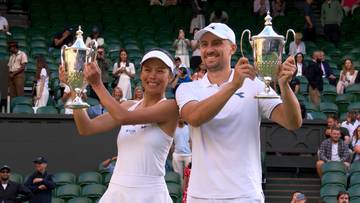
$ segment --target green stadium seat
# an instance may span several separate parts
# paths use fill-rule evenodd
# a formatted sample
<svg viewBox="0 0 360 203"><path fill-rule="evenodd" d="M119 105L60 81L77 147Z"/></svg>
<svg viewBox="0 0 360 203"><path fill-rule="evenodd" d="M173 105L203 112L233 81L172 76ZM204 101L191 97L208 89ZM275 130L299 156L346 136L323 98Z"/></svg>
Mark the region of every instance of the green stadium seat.
<svg viewBox="0 0 360 203"><path fill-rule="evenodd" d="M63 199L59 198L57 198L53 197L51 201L51 203L65 203L65 201Z"/></svg>
<svg viewBox="0 0 360 203"><path fill-rule="evenodd" d="M328 102L324 102L320 103L320 111L328 115L330 114L337 115L338 111L338 108L336 104Z"/></svg>
<svg viewBox="0 0 360 203"><path fill-rule="evenodd" d="M354 198L360 198L360 185L356 185L351 187L348 189L348 191L350 194L351 199Z"/></svg>
<svg viewBox="0 0 360 203"><path fill-rule="evenodd" d="M322 187L321 186L320 192L320 196L321 198L330 197L336 197L339 192L342 191L346 191L344 186L340 185L326 184L328 185L326 185Z"/></svg>
<svg viewBox="0 0 360 203"><path fill-rule="evenodd" d="M329 172L337 172L341 173L346 174L345 166L342 162L338 162L332 161L333 162L328 162L323 164L321 168L322 173L325 174Z"/></svg>
<svg viewBox="0 0 360 203"><path fill-rule="evenodd" d="M304 102L305 107L307 112L316 112L320 110L312 103L310 102Z"/></svg>
<svg viewBox="0 0 360 203"><path fill-rule="evenodd" d="M10 176L10 180L17 183L22 184L23 182L23 178L21 174L15 173L12 172Z"/></svg>
<svg viewBox="0 0 360 203"><path fill-rule="evenodd" d="M69 199L73 198L81 196L80 195L80 193L81 189L79 185L73 184L66 184L61 186L56 189L56 197L58 197L64 199Z"/></svg>
<svg viewBox="0 0 360 203"><path fill-rule="evenodd" d="M173 201L174 202L178 202L180 198L181 200L182 195L181 190L182 192L181 186L180 184L172 183L168 183L166 184L170 195Z"/></svg>
<svg viewBox="0 0 360 203"><path fill-rule="evenodd" d="M12 113L19 113L32 114L34 113L33 108L27 105L18 104L20 105L15 105L13 109L12 108Z"/></svg>
<svg viewBox="0 0 360 203"><path fill-rule="evenodd" d="M352 175L356 173L360 173L360 162L355 162L351 164L350 169L350 174L352 174Z"/></svg>
<svg viewBox="0 0 360 203"><path fill-rule="evenodd" d="M296 96L299 102L302 103L306 101L306 98L301 94L296 94Z"/></svg>
<svg viewBox="0 0 360 203"><path fill-rule="evenodd" d="M85 173L81 173L78 177L78 183L81 187L82 186L89 184L101 184L102 182L102 175L97 172L83 172Z"/></svg>
<svg viewBox="0 0 360 203"><path fill-rule="evenodd" d="M12 98L10 104L11 102L11 108L15 107L15 105L27 105L31 107L33 105L32 98L30 97L23 96L20 96Z"/></svg>
<svg viewBox="0 0 360 203"><path fill-rule="evenodd" d="M92 200L88 198L84 197L76 197L78 198L73 198L68 201L67 203L92 203Z"/></svg>
<svg viewBox="0 0 360 203"><path fill-rule="evenodd" d="M58 114L58 112L56 108L52 106L43 106L45 107L41 107L37 109L36 113L39 114Z"/></svg>
<svg viewBox="0 0 360 203"><path fill-rule="evenodd" d="M348 107L348 111L351 111L360 112L360 102L352 102L354 103L350 103Z"/></svg>
<svg viewBox="0 0 360 203"><path fill-rule="evenodd" d="M347 187L347 179L346 175L340 172L328 172L324 174L321 179L321 185L324 186L328 184L332 184L341 185L344 187Z"/></svg>
<svg viewBox="0 0 360 203"><path fill-rule="evenodd" d="M104 179L103 184L107 186L108 185L109 185L112 175L111 173L107 173L105 174L104 175Z"/></svg>
<svg viewBox="0 0 360 203"><path fill-rule="evenodd" d="M337 104L339 113L346 113L348 109L347 109L349 104L351 103L352 99L352 98L351 94L341 94L343 95L338 95L336 98L335 103Z"/></svg>
<svg viewBox="0 0 360 203"><path fill-rule="evenodd" d="M360 84L356 84L348 86L345 90L346 93L349 93L353 95L355 100L358 101L360 101Z"/></svg>
<svg viewBox="0 0 360 203"><path fill-rule="evenodd" d="M360 185L360 173L358 172L359 173L355 173L351 175L350 180L350 187L357 185Z"/></svg>
<svg viewBox="0 0 360 203"><path fill-rule="evenodd" d="M57 186L69 184L74 184L76 182L76 178L75 174L68 172L60 172L55 174L54 173L53 179L55 183Z"/></svg>
<svg viewBox="0 0 360 203"><path fill-rule="evenodd" d="M335 197L330 196L332 197L327 197L323 198L323 201L326 203L338 203L337 198Z"/></svg>
<svg viewBox="0 0 360 203"><path fill-rule="evenodd" d="M321 112L311 112L308 114L310 114L313 120L325 120L327 119L327 115Z"/></svg>
<svg viewBox="0 0 360 203"><path fill-rule="evenodd" d="M88 97L86 101L90 106L94 106L99 104L99 101L97 99L90 97Z"/></svg>
<svg viewBox="0 0 360 203"><path fill-rule="evenodd" d="M103 185L99 184L89 184L84 186L81 191L81 196L90 198L94 199L95 198L99 198L105 193L106 189L107 188Z"/></svg>
<svg viewBox="0 0 360 203"><path fill-rule="evenodd" d="M181 180L180 180L181 178L179 174L175 172L167 172L165 175L165 179L166 183L172 183L181 184Z"/></svg>

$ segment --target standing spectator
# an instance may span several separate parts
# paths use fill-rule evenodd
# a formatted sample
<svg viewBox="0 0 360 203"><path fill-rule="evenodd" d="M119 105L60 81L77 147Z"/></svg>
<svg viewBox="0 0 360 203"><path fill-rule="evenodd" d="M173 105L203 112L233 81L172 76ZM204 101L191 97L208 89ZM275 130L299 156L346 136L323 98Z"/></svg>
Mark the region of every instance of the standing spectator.
<svg viewBox="0 0 360 203"><path fill-rule="evenodd" d="M189 29L190 34L193 34L195 28L201 29L206 26L205 25L206 23L204 13L204 1L200 0L193 0L191 1L192 13L192 19L190 25L190 31Z"/></svg>
<svg viewBox="0 0 360 203"><path fill-rule="evenodd" d="M35 74L36 82L36 96L34 99L35 108L46 106L49 98L49 90L48 86L49 80L49 73L48 66L44 57L39 55L36 59L36 76Z"/></svg>
<svg viewBox="0 0 360 203"><path fill-rule="evenodd" d="M191 172L191 167L192 163L191 162L185 167L184 171L183 186L183 192L182 203L186 203L187 201L187 193L189 181L190 176Z"/></svg>
<svg viewBox="0 0 360 203"><path fill-rule="evenodd" d="M117 158L117 156L114 156L114 157L107 159L102 162L102 164L104 168L105 169L111 174L113 174L113 170L114 171Z"/></svg>
<svg viewBox="0 0 360 203"><path fill-rule="evenodd" d="M191 145L190 132L188 127L186 123L180 118L179 119L178 124L176 130L175 129L174 141L175 149L173 155L173 160L172 162L175 173L176 171L180 176L182 181L185 167L191 162Z"/></svg>
<svg viewBox="0 0 360 203"><path fill-rule="evenodd" d="M5 165L0 168L0 179L1 183L0 190L0 202L3 203L17 203L29 200L32 196L32 195L31 191L22 185L17 183L10 180L9 179L11 172L11 170L9 166ZM24 196L19 196L20 194Z"/></svg>
<svg viewBox="0 0 360 203"><path fill-rule="evenodd" d="M33 161L35 165L35 172L31 175L30 176L25 183L25 186L29 188L33 193L34 195L29 202L30 203L51 203L52 195L52 191L55 187L55 184L53 180L52 175L48 174L47 170L47 160L43 157L38 157Z"/></svg>
<svg viewBox="0 0 360 203"><path fill-rule="evenodd" d="M321 67L320 53L319 51L315 51L312 55L312 61L310 61L308 67L306 71L306 75L305 75L308 80L309 84L309 93L310 101L317 106L319 106L321 93L323 89L323 71Z"/></svg>
<svg viewBox="0 0 360 203"><path fill-rule="evenodd" d="M102 38L98 27L94 27L93 26L91 35L87 37L85 43L87 47L90 47L90 44L92 40L96 40L96 41L98 45L99 46L103 46L104 44L104 38Z"/></svg>
<svg viewBox="0 0 360 203"><path fill-rule="evenodd" d="M344 191L340 191L337 196L337 199L338 203L349 203L350 198L350 194L348 192Z"/></svg>
<svg viewBox="0 0 360 203"><path fill-rule="evenodd" d="M272 3L272 17L280 16L284 16L285 14L286 3L285 0L273 0Z"/></svg>
<svg viewBox="0 0 360 203"><path fill-rule="evenodd" d="M330 138L327 139L322 142L320 146L319 153L319 159L316 164L317 171L319 176L321 177L322 175L321 166L325 163L330 161L334 161L343 162L347 169L350 166L349 161L349 150L348 145L345 144L340 138L341 134L340 133L340 129L334 126L331 130L331 134Z"/></svg>
<svg viewBox="0 0 360 203"><path fill-rule="evenodd" d="M352 111L351 111L347 113L346 121L345 121L341 123L341 127L343 127L347 129L349 133L349 135L351 135L352 136L356 128L360 123L359 122L356 118L356 112Z"/></svg>
<svg viewBox="0 0 360 203"><path fill-rule="evenodd" d="M340 35L340 26L342 21L343 15L343 11L340 4L338 0L327 0L322 4L321 11L321 23L324 28L324 33L328 40L334 43L336 47L339 47Z"/></svg>
<svg viewBox="0 0 360 203"><path fill-rule="evenodd" d="M333 127L336 127L340 129L341 139L345 141L343 142L346 144L350 144L350 140L351 141L349 132L347 128L341 126L341 124L339 122L339 118L335 116L328 116L327 119L327 129L330 129L330 130L327 134L326 132L326 138L329 138L331 133L331 129Z"/></svg>
<svg viewBox="0 0 360 203"><path fill-rule="evenodd" d="M143 92L144 94L143 89L143 87L141 86L137 86L136 88L135 86L134 92L134 96L133 100L137 101L141 101L139 100L143 99Z"/></svg>
<svg viewBox="0 0 360 203"><path fill-rule="evenodd" d="M209 23L225 23L225 24L227 23L229 18L227 12L221 9L217 9L211 13L209 21L211 22Z"/></svg>
<svg viewBox="0 0 360 203"><path fill-rule="evenodd" d="M321 62L321 68L323 72L323 78L327 78L329 82L330 85L336 86L336 76L334 75L332 70L329 64L326 59L326 57L324 51L319 51L319 58Z"/></svg>
<svg viewBox="0 0 360 203"><path fill-rule="evenodd" d="M201 63L201 57L200 52L199 45L198 41L193 39L190 43L191 43L192 55L191 59L190 60L190 69L192 70L196 70ZM195 28L194 30L194 34L196 34L199 30L199 28Z"/></svg>
<svg viewBox="0 0 360 203"><path fill-rule="evenodd" d="M97 54L96 59L98 65L101 71L102 81L105 87L108 88L110 79L109 80L109 75L108 71L110 70L111 65L111 61L107 58L105 53L105 49L103 46L99 46L97 50ZM96 95L90 86L90 96L96 98L98 97Z"/></svg>
<svg viewBox="0 0 360 203"><path fill-rule="evenodd" d="M295 64L297 69L296 72L296 76L302 76L306 75L306 72L307 68L304 62L304 55L301 53L297 53L294 58L295 58Z"/></svg>
<svg viewBox="0 0 360 203"><path fill-rule="evenodd" d="M69 27L65 29L64 30L63 32L59 32L54 35L53 39L53 43L52 47L56 49L60 49L63 45L71 46L73 44L74 40L74 29L70 27Z"/></svg>
<svg viewBox="0 0 360 203"><path fill-rule="evenodd" d="M8 64L9 70L9 83L10 95L11 97L22 96L24 95L24 90L25 70L25 66L28 61L27 56L23 51L19 50L18 43L15 41L11 41L8 43L10 54L11 54L9 60Z"/></svg>
<svg viewBox="0 0 360 203"><path fill-rule="evenodd" d="M355 161L359 161L360 159L360 126L357 126L355 130L354 131L351 142L351 148L352 148L354 153L352 158L351 163Z"/></svg>
<svg viewBox="0 0 360 203"><path fill-rule="evenodd" d="M337 86L337 94L343 94L346 87L355 83L355 80L358 74L358 70L355 70L351 59L349 58L348 58L344 60L343 68L341 72L340 73L340 77Z"/></svg>
<svg viewBox="0 0 360 203"><path fill-rule="evenodd" d="M351 15L353 15L354 10L358 7L360 6L360 1L358 0L341 0L341 5L344 11L346 16L351 12Z"/></svg>
<svg viewBox="0 0 360 203"><path fill-rule="evenodd" d="M0 13L0 32L2 32L8 34L9 30L9 27L7 19L3 16L1 12Z"/></svg>
<svg viewBox="0 0 360 203"><path fill-rule="evenodd" d="M301 53L305 55L306 53L306 47L304 42L302 41L301 41L303 36L302 35L301 33L297 32L295 35L295 41L292 41L289 45L289 55L296 55L297 53Z"/></svg>
<svg viewBox="0 0 360 203"><path fill-rule="evenodd" d="M315 41L316 37L316 31L315 27L316 23L316 18L313 10L312 7L313 0L305 0L304 13L305 19L304 32L304 36L305 40Z"/></svg>
<svg viewBox="0 0 360 203"><path fill-rule="evenodd" d="M113 67L113 76L118 78L118 82L116 86L121 88L126 99L129 100L132 98L131 79L135 78L135 67L133 63L129 62L128 56L128 52L124 49L121 49L119 53L119 58L118 62L115 63Z"/></svg>
<svg viewBox="0 0 360 203"><path fill-rule="evenodd" d="M180 29L178 34L178 38L173 42L173 46L175 49L175 57L179 57L184 64L188 67L190 66L189 55L190 44L190 40L185 38L185 33L183 29Z"/></svg>
<svg viewBox="0 0 360 203"><path fill-rule="evenodd" d="M269 11L270 11L270 5L269 0L254 0L253 5L253 9L254 15L263 16Z"/></svg>

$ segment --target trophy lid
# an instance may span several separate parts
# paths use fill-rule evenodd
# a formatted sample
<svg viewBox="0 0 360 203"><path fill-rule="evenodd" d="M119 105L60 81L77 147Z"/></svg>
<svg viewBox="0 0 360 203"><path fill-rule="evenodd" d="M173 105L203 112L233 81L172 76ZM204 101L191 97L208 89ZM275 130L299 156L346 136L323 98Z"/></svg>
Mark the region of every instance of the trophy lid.
<svg viewBox="0 0 360 203"><path fill-rule="evenodd" d="M82 35L83 33L81 29L81 26L79 26L78 31L76 33L76 39L74 43L71 47L75 49L88 49L88 48L85 44L83 40L83 36Z"/></svg>
<svg viewBox="0 0 360 203"><path fill-rule="evenodd" d="M252 39L267 38L271 38L284 39L284 36L278 34L273 30L272 23L272 16L271 18L270 13L268 10L267 15L265 18L265 26L263 30L259 34L252 37Z"/></svg>

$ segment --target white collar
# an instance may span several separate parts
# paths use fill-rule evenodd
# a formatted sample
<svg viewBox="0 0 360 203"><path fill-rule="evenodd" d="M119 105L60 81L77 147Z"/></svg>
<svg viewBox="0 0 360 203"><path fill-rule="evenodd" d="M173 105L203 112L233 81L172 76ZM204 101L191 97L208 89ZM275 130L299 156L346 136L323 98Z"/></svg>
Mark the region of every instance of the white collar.
<svg viewBox="0 0 360 203"><path fill-rule="evenodd" d="M199 80L199 82L201 87L206 87L217 86L217 84L213 84L209 81L208 77L208 73L206 73L203 78ZM222 84L219 86L221 86L231 81L232 81L234 74L233 68L232 70L231 68L231 73L229 79Z"/></svg>

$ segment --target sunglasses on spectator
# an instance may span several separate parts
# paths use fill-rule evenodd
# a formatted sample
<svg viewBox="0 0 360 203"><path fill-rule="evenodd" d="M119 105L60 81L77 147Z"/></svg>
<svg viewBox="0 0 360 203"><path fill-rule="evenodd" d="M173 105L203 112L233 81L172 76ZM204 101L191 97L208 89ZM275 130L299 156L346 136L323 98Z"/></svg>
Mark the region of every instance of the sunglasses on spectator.
<svg viewBox="0 0 360 203"><path fill-rule="evenodd" d="M10 171L4 170L5 171L0 171L0 173L10 173Z"/></svg>

